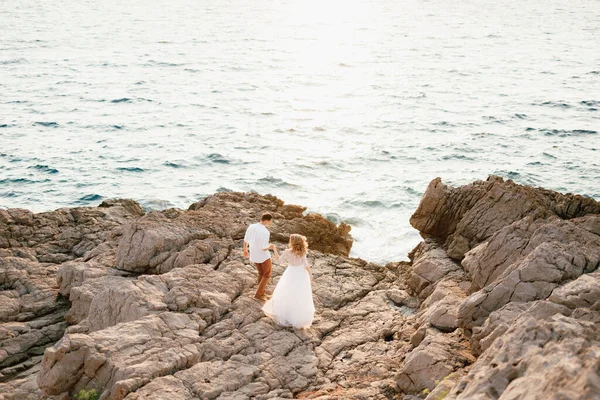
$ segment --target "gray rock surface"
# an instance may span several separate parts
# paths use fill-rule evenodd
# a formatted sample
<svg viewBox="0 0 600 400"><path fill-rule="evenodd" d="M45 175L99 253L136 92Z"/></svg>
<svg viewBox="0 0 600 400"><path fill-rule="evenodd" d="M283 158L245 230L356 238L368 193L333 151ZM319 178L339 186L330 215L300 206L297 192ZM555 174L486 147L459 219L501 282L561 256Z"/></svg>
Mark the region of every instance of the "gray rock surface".
<svg viewBox="0 0 600 400"><path fill-rule="evenodd" d="M275 399L294 398L343 399L600 399L600 204L590 199L522 186L494 176L459 188L446 187L439 178L432 181L411 221L425 239L409 255L411 261L378 265L347 257L352 242L347 224L337 226L318 215L306 215L303 207L286 205L278 198L250 193L219 193L194 204L187 210L170 209L146 214L133 200L105 201L100 207L67 209L37 215L20 209L0 210L0 400L71 399L81 390L96 389L104 399ZM313 290L317 310L313 326L305 331L283 328L264 316L253 296L256 286L256 269L241 254L244 229L265 210L275 214L271 237L282 251L291 232L307 235L310 246L309 260L313 267ZM285 267L274 265L274 285Z"/></svg>
<svg viewBox="0 0 600 400"><path fill-rule="evenodd" d="M600 342L600 276L597 271L600 264L600 204L592 199L523 186L491 176L486 182L479 181L456 189L443 185L439 179L432 181L411 221L426 239L415 251L408 283L414 294L424 298L417 316L421 326L411 338L413 345L420 344L407 358L420 348L429 336L463 334L470 342L470 353L478 359L471 364L453 371L452 379L442 379L428 395L427 399L600 399ZM430 328L440 314L447 325L456 326L456 330L449 334ZM453 368L449 361L441 361L445 368L439 375ZM453 267L449 260L461 261L459 266ZM401 373L398 378L400 386L406 379ZM464 343L456 337L454 347Z"/></svg>

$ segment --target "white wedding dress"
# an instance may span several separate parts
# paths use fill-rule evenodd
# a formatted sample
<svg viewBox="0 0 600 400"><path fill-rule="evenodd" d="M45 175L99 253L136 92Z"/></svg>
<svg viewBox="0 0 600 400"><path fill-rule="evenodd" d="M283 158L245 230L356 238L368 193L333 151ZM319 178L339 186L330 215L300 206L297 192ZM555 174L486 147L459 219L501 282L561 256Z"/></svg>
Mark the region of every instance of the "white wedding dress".
<svg viewBox="0 0 600 400"><path fill-rule="evenodd" d="M265 314L270 317L278 323L285 326L292 326L296 328L307 328L311 326L314 317L315 309L312 294L312 288L309 274L307 270L309 267L306 255L300 257L294 254L288 249L283 252L279 259L279 263L286 260L289 264L277 283L271 299L266 302L262 308Z"/></svg>

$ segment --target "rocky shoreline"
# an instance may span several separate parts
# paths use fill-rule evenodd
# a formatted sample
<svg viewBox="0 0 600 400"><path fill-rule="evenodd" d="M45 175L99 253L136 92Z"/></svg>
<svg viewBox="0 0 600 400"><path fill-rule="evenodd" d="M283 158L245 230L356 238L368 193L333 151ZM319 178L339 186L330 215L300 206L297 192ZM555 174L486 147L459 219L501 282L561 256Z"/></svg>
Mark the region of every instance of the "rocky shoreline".
<svg viewBox="0 0 600 400"><path fill-rule="evenodd" d="M410 253L410 261L379 265L347 257L352 244L349 225L337 225L298 206L286 205L274 196L251 193L218 193L190 206L189 210L172 209L147 213L133 200L104 201L99 207L72 208L36 214L20 209L0 210L0 399L71 399L82 390L96 390L101 399L266 399L289 398L348 399L600 399L600 203L585 197L526 187L491 175L487 180L452 189L436 179L431 182L410 222L425 239ZM264 210L275 214L271 237L282 249L290 233L301 233L309 238L317 315L313 327L305 332L277 326L264 316L252 295L256 282L256 270L241 254L243 231ZM274 283L284 269L275 265Z"/></svg>

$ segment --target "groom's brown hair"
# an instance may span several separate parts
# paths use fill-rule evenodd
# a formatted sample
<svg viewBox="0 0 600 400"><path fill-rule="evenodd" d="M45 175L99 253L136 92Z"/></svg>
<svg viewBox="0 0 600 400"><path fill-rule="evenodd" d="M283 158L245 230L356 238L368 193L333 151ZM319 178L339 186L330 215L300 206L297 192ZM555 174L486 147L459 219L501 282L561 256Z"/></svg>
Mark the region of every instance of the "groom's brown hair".
<svg viewBox="0 0 600 400"><path fill-rule="evenodd" d="M261 221L271 221L273 217L272 216L270 213L266 212L264 213L263 213L261 217Z"/></svg>

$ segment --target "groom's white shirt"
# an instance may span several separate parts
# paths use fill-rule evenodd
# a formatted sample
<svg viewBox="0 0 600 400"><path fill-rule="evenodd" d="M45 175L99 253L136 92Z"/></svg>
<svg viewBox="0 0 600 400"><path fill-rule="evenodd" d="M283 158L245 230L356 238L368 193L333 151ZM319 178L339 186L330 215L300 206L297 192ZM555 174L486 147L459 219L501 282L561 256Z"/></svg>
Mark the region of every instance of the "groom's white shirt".
<svg viewBox="0 0 600 400"><path fill-rule="evenodd" d="M269 246L270 232L262 223L256 223L249 226L245 234L244 241L249 244L250 260L255 263L262 263L271 257L269 250L263 250Z"/></svg>

